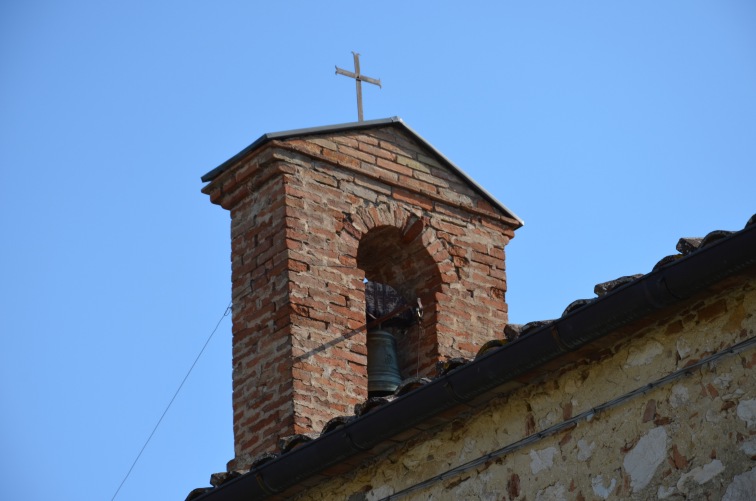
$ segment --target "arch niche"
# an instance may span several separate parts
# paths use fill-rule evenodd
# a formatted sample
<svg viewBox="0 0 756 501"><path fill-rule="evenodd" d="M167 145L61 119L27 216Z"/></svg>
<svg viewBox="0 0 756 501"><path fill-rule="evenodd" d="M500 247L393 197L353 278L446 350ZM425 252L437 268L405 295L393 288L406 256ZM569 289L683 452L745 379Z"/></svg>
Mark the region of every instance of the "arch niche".
<svg viewBox="0 0 756 501"><path fill-rule="evenodd" d="M409 239L406 232L394 226L384 225L374 227L365 232L359 242L357 257L357 266L363 271L366 280L390 286L410 305L415 306L418 298L422 298L424 314L421 326L416 323L407 329L400 329L394 332L397 343L397 356L400 372L403 378L429 375L434 371L436 362L439 358L436 328L436 314L435 293L441 291L441 281L439 269L419 236Z"/></svg>

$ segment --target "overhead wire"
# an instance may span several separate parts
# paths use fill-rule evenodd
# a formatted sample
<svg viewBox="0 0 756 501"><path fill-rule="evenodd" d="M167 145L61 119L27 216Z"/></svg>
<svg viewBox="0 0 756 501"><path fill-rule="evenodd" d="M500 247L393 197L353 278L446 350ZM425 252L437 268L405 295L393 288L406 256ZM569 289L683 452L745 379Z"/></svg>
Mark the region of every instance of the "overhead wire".
<svg viewBox="0 0 756 501"><path fill-rule="evenodd" d="M210 334L182 380L150 434L134 460L126 474L113 495L111 501L115 500L121 489L129 477L140 458L178 395L209 343L225 317L231 313L232 305L232 301L227 307Z"/></svg>

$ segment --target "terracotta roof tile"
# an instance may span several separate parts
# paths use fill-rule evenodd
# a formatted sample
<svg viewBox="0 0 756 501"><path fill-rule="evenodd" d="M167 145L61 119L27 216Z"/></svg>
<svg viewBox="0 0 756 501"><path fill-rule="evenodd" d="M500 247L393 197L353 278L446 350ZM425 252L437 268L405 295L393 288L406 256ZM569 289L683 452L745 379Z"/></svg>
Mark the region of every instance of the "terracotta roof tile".
<svg viewBox="0 0 756 501"><path fill-rule="evenodd" d="M699 248L703 248L719 240L727 237L733 234L735 232L731 231L720 230L716 230L707 234L702 240Z"/></svg>
<svg viewBox="0 0 756 501"><path fill-rule="evenodd" d="M504 340L499 339L495 339L485 343L479 350L475 356L475 360L479 359L482 356L489 352L502 346L508 342L505 338Z"/></svg>
<svg viewBox="0 0 756 501"><path fill-rule="evenodd" d="M703 239L701 238L680 238L677 244L676 249L684 255L687 255L699 248Z"/></svg>
<svg viewBox="0 0 756 501"><path fill-rule="evenodd" d="M432 381L428 378L424 377L413 377L403 380L402 382L397 388L393 394L398 397L408 393Z"/></svg>
<svg viewBox="0 0 756 501"><path fill-rule="evenodd" d="M218 487L231 480L241 475L241 473L236 471L228 472L215 473L211 475L210 480L210 484L214 487Z"/></svg>
<svg viewBox="0 0 756 501"><path fill-rule="evenodd" d="M447 374L452 371L462 366L467 365L470 361L464 358L460 357L455 357L445 361L441 361L437 362L436 366L437 376L435 377L440 377Z"/></svg>
<svg viewBox="0 0 756 501"><path fill-rule="evenodd" d="M388 396L384 397L371 397L367 399L364 403L355 405L355 416L359 417L367 414L373 411L378 408L383 406L389 403L393 400L394 396Z"/></svg>
<svg viewBox="0 0 756 501"><path fill-rule="evenodd" d="M273 452L266 452L261 454L254 459L251 464L250 469L254 469L267 463L278 458L280 454Z"/></svg>
<svg viewBox="0 0 756 501"><path fill-rule="evenodd" d="M568 314L593 302L595 299L578 299L569 304L562 314L562 318L563 317Z"/></svg>
<svg viewBox="0 0 756 501"><path fill-rule="evenodd" d="M348 416L340 416L333 418L327 422L321 432L321 436L325 435L325 434L340 428L342 428L351 421L357 418L353 415Z"/></svg>
<svg viewBox="0 0 756 501"><path fill-rule="evenodd" d="M616 289L634 281L635 280L643 276L643 274L636 274L634 275L624 276L616 279L598 284L594 287L594 293L599 297L601 297Z"/></svg>
<svg viewBox="0 0 756 501"><path fill-rule="evenodd" d="M288 436L284 437L279 440L279 447L282 453L283 454L287 453L304 444L311 441L319 435L315 434L295 434Z"/></svg>
<svg viewBox="0 0 756 501"><path fill-rule="evenodd" d="M652 271L656 271L661 268L671 263L672 263L681 258L684 257L683 254L677 254L675 255L670 255L666 256L657 262L653 267Z"/></svg>
<svg viewBox="0 0 756 501"><path fill-rule="evenodd" d="M553 320L539 320L538 321L534 321L524 324L519 335L524 336L534 331L551 324L555 321Z"/></svg>
<svg viewBox="0 0 756 501"><path fill-rule="evenodd" d="M204 487L198 488L192 490L185 499L185 501L191 501L200 497L201 496L214 490L214 487Z"/></svg>
<svg viewBox="0 0 756 501"><path fill-rule="evenodd" d="M512 324L510 323L505 326L504 330L504 334L505 338L509 341L513 341L517 339L521 334L524 326L521 324Z"/></svg>

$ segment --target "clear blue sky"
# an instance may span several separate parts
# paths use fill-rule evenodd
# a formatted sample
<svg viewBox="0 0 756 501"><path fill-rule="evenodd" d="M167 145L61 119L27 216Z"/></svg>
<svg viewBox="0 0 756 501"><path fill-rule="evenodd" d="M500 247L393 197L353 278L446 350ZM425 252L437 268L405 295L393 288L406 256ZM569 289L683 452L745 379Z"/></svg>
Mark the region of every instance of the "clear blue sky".
<svg viewBox="0 0 756 501"><path fill-rule="evenodd" d="M266 132L355 121L354 83L334 73L334 65L351 68L351 50L360 51L363 73L383 80L383 89L364 87L366 119L399 116L525 221L507 250L510 317L516 323L556 317L574 299L592 297L594 283L650 270L657 260L672 252L679 236L701 236L714 229L741 229L756 207L756 3L750 0L488 2L462 8L462 2L130 2L13 0L0 3L0 228L1 232L0 475L2 499L110 500L195 357L230 300L229 215L202 195L200 177ZM232 456L230 318L226 318L120 493L117 500L183 500L192 488L204 485Z"/></svg>

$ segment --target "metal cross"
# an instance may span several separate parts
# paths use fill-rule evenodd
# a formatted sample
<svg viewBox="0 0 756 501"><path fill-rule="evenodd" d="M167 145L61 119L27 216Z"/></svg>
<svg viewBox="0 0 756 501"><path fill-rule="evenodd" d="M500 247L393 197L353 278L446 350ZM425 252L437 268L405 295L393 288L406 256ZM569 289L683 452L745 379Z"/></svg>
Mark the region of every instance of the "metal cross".
<svg viewBox="0 0 756 501"><path fill-rule="evenodd" d="M336 74L340 74L352 78L356 80L357 103L358 111L358 121L363 121L362 94L361 82L364 81L376 85L382 89L380 79L376 79L361 75L360 71L359 54L353 51L355 72L352 72L344 70L336 66Z"/></svg>

